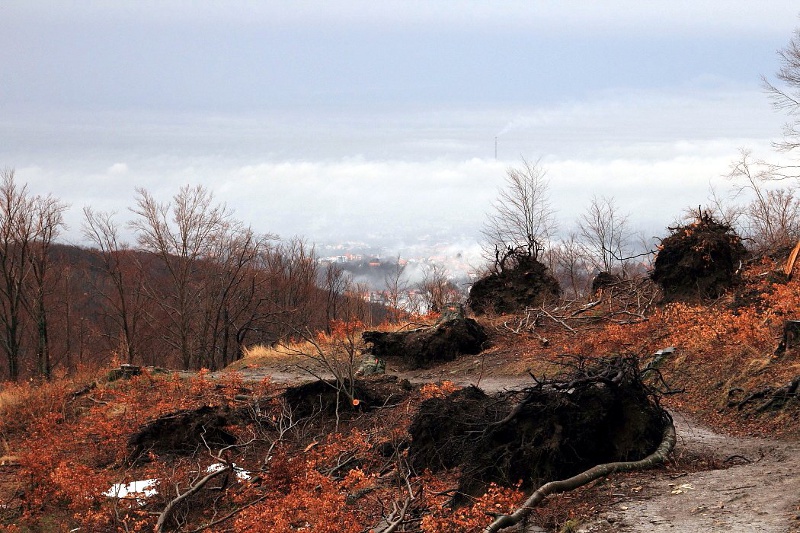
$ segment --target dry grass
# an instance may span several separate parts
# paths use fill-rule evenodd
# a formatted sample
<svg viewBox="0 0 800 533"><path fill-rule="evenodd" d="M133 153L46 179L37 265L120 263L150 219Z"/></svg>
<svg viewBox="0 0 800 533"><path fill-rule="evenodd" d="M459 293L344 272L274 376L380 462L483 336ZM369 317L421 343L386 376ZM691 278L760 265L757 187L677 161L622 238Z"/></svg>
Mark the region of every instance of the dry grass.
<svg viewBox="0 0 800 533"><path fill-rule="evenodd" d="M284 365L292 365L307 360L307 356L302 354L315 354L317 349L309 342L300 342L286 345L280 344L272 346L267 346L259 344L243 348L243 358L227 366L227 370L239 370L250 367Z"/></svg>
<svg viewBox="0 0 800 533"><path fill-rule="evenodd" d="M5 384L0 384L0 418L5 418L9 412L13 410L18 405L24 401L26 395L24 389L20 385L7 383Z"/></svg>
<svg viewBox="0 0 800 533"><path fill-rule="evenodd" d="M225 369L230 370L239 370L261 366L288 366L300 363L307 364L310 356L317 357L319 353L318 348L325 354L333 354L340 349L343 342L341 338L335 338L331 335L320 332L315 334L314 340L316 344L304 340L288 343L280 343L270 346L258 344L243 348L242 359L234 362ZM361 335L366 329L382 331L399 331L412 329L432 324L428 322L411 322L396 325L382 324L363 329L359 328L348 333L359 352L362 348Z"/></svg>

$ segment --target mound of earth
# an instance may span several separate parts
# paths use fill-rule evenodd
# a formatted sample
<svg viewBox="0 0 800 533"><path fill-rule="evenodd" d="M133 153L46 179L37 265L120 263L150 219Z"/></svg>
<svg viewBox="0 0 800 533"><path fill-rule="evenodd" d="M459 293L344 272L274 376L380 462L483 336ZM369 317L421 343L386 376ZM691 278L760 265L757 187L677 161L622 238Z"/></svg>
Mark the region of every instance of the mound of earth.
<svg viewBox="0 0 800 533"><path fill-rule="evenodd" d="M521 255L516 258L512 266L493 273L475 282L470 289L469 298L469 305L475 314L479 315L491 312L502 314L508 314L522 311L528 307L537 306L550 299L556 298L562 293L558 281L554 278L545 265L532 256Z"/></svg>
<svg viewBox="0 0 800 533"><path fill-rule="evenodd" d="M743 259L747 253L739 237L730 226L716 221L710 214L701 212L695 221L687 225L670 228L671 234L661 241L661 248L656 257L651 279L662 288L665 301L718 297L734 284Z"/></svg>
<svg viewBox="0 0 800 533"><path fill-rule="evenodd" d="M393 357L401 358L411 368L428 368L440 363L453 360L462 355L468 354L473 355L481 352L488 337L482 326L472 319L460 314L454 317L447 315L433 326L409 331L388 332L374 331L366 331L361 335L368 347L368 352L378 358Z"/></svg>
<svg viewBox="0 0 800 533"><path fill-rule="evenodd" d="M459 492L472 496L483 493L490 482L512 487L521 482L523 488L530 488L551 480L567 478L595 465L608 462L639 460L653 452L661 442L663 430L669 419L667 414L659 405L648 387L643 384L634 359L616 358L601 361L586 369L581 363L569 379L546 382L518 391L488 395L476 387L461 389L444 398L433 398L423 403L410 428L411 442L409 453L411 464L417 471L461 468Z"/></svg>

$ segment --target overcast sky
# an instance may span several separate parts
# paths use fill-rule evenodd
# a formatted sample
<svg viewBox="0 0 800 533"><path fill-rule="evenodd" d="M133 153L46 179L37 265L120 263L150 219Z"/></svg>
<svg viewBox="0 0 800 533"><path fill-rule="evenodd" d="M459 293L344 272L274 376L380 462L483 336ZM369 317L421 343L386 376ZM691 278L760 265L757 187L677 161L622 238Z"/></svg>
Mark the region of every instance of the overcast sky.
<svg viewBox="0 0 800 533"><path fill-rule="evenodd" d="M657 236L687 207L706 203L710 183L726 184L722 178L741 146L767 157L787 118L773 111L760 86L760 75L772 76L778 67L777 50L785 46L800 23L796 1L658 1L328 1L68 1L4 0L0 5L0 167L12 168L34 193L51 193L71 204L65 238L78 243L82 206L118 211L124 221L138 185L166 202L183 184L203 184L258 231L301 236L317 242L352 239L401 247L421 236L466 246L473 242L509 165L538 159L551 180L551 199L566 232L594 194L612 196L638 229Z"/></svg>

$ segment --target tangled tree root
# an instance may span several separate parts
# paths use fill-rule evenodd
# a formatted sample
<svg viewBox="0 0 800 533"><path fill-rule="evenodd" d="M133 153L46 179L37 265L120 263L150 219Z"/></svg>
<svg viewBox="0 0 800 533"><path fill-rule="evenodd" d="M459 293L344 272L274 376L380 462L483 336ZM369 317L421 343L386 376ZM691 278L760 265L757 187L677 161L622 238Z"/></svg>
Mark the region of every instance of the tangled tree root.
<svg viewBox="0 0 800 533"><path fill-rule="evenodd" d="M504 258L497 261L497 271L475 282L470 289L469 306L477 316L492 312L503 314L522 311L528 307L538 306L549 300L557 299L561 292L560 285L545 265L527 252L516 249L509 249Z"/></svg>
<svg viewBox="0 0 800 533"><path fill-rule="evenodd" d="M236 443L236 437L225 429L234 419L234 413L223 407L202 406L201 408L181 410L163 415L139 428L136 432L129 436L128 445L132 450L127 461L134 463L143 457L148 450L161 454L180 455L190 455L205 447L221 447Z"/></svg>
<svg viewBox="0 0 800 533"><path fill-rule="evenodd" d="M729 397L728 408L736 408L741 411L747 409L752 409L755 414L781 410L787 406L793 404L798 404L800 401L800 376L797 376L782 387L777 388L771 387L766 387L752 392L740 400L735 400L734 396L738 393L744 392L743 389L737 388L731 389L728 393Z"/></svg>
<svg viewBox="0 0 800 533"><path fill-rule="evenodd" d="M338 412L359 411L382 407L388 404L396 403L403 400L414 387L406 379L400 380L396 375L373 375L360 379L356 379L352 384L346 381L345 386L349 387L358 404L354 405L347 400L347 395L338 390L341 385L334 380L323 381L319 380L287 388L282 395L296 418L307 418L319 413L330 416Z"/></svg>
<svg viewBox="0 0 800 533"><path fill-rule="evenodd" d="M475 386L462 389L445 398L434 398L423 403L410 428L412 441L409 452L410 464L418 471L460 468L459 494L454 497L453 505L464 503L464 496L476 496L484 493L490 482L513 487L522 481L522 488L533 488L549 480L570 477L597 464L642 460L661 442L664 428L672 424L668 414L659 406L655 393L642 382L636 359L616 357L587 363L585 359L569 359L571 374L569 379L538 381L535 387L489 396Z"/></svg>
<svg viewBox="0 0 800 533"><path fill-rule="evenodd" d="M513 514L500 516L484 529L484 533L496 533L503 529L516 525L526 518L538 504L550 495L573 490L601 477L620 472L650 468L665 462L676 443L676 434L674 426L670 420L664 429L661 443L655 451L644 459L638 461L616 462L601 464L587 470L567 479L549 482L539 487Z"/></svg>
<svg viewBox="0 0 800 533"><path fill-rule="evenodd" d="M716 221L711 214L698 210L695 221L684 226L670 227L670 235L661 241L661 247L655 259L651 279L661 287L666 301L676 301L718 297L722 294L738 280L738 272L747 253L741 239L729 225Z"/></svg>

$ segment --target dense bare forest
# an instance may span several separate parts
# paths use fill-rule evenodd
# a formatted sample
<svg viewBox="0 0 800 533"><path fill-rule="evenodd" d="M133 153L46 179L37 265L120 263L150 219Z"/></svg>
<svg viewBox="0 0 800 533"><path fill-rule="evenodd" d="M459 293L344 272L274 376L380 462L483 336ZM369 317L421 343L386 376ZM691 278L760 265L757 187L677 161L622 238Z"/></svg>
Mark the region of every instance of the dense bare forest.
<svg viewBox="0 0 800 533"><path fill-rule="evenodd" d="M183 187L170 204L157 202L146 190L139 191L133 220L123 227L112 214L86 209L84 232L90 247L67 246L57 242L66 206L53 197L34 196L16 180L13 171L5 171L0 189L3 202L0 212L0 319L2 325L3 379L49 378L55 373L67 373L82 365L107 365L112 361L177 368L221 368L240 357L245 344L271 344L329 328L332 319L359 320L367 324L384 321L386 308L364 301L365 288L354 283L334 264L319 263L312 246L299 239L281 241L271 235L259 235L237 220L203 188ZM121 231L131 228L136 232L136 244L122 242Z"/></svg>

